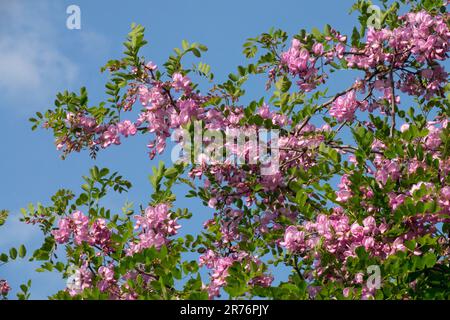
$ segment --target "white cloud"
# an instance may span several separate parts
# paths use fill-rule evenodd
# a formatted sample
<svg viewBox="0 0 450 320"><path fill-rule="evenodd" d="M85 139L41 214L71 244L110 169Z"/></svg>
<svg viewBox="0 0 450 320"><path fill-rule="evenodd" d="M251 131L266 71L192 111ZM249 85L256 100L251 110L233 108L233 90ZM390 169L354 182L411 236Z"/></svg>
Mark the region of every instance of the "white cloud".
<svg viewBox="0 0 450 320"><path fill-rule="evenodd" d="M7 1L0 1L0 89L2 93L0 100L0 107L15 108L20 112L29 114L32 110L45 109L52 104L57 91L67 89L77 90L80 71L80 66L76 63L84 58L85 54L87 59L92 56L92 47L103 48L99 51L108 50L109 44L106 37L91 30L85 30L67 31L65 21L67 17L66 10L62 2L52 1L29 1L25 0ZM68 32L73 32L73 38L67 39Z"/></svg>
<svg viewBox="0 0 450 320"><path fill-rule="evenodd" d="M32 91L36 93L40 90L44 90L53 83L70 83L75 79L77 72L77 67L65 56L47 44L30 37L26 34L22 34L19 39L11 37L7 37L0 40L0 52L3 52L0 58L0 85L6 89L8 94L21 96L26 92Z"/></svg>
<svg viewBox="0 0 450 320"><path fill-rule="evenodd" d="M3 98L10 102L16 102L23 106L30 106L25 109L43 107L38 104L49 102L48 98L54 94L55 88L64 85L68 86L76 79L79 67L64 54L58 45L58 33L55 27L55 13L65 13L55 2L21 1L1 1L0 6L0 87L3 93ZM11 105L4 102L0 105L7 107Z"/></svg>

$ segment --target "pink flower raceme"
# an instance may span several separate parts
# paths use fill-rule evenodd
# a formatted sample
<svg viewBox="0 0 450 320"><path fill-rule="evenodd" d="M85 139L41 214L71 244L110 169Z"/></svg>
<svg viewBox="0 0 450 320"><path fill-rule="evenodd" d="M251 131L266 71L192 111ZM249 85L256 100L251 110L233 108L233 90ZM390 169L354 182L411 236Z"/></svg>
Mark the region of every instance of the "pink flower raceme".
<svg viewBox="0 0 450 320"><path fill-rule="evenodd" d="M288 51L281 54L281 65L286 66L289 71L292 75L301 77L298 84L302 90L307 92L312 90L323 81L317 74L318 70L315 66L316 57L311 57L310 53L307 49L303 47L299 40L293 38L292 42L291 47ZM313 50L317 53L321 54L322 48L318 45L316 45Z"/></svg>
<svg viewBox="0 0 450 320"><path fill-rule="evenodd" d="M109 249L111 237L112 233L107 226L107 224L106 220L102 219L97 219L93 224L91 228L90 227L89 238L89 243L92 245L97 245L101 247L104 251L108 251Z"/></svg>
<svg viewBox="0 0 450 320"><path fill-rule="evenodd" d="M58 225L58 229L52 231L52 235L54 236L56 242L62 244L68 242L72 231L71 228L71 220L68 218L64 218L59 221Z"/></svg>
<svg viewBox="0 0 450 320"><path fill-rule="evenodd" d="M350 52L355 54L350 54L345 57L349 67L355 67L366 70L373 69L380 65L384 65L386 60L401 69L411 56L420 70L421 79L426 80L425 86L416 74L400 69L400 81L395 85L402 91L411 95L423 96L428 100L436 94L441 95L443 86L447 83L447 74L443 67L433 62L444 60L449 50L449 43L450 33L446 21L446 14L432 16L425 11L407 13L399 19L401 25L393 30L369 28L365 47L361 49L352 48ZM378 80L378 87L383 82L383 88L385 92L385 98L389 98L390 92L390 82Z"/></svg>
<svg viewBox="0 0 450 320"><path fill-rule="evenodd" d="M184 76L179 73L174 73L172 77L173 81L172 85L176 91L189 91L190 89L190 83L191 83L190 79L186 76Z"/></svg>
<svg viewBox="0 0 450 320"><path fill-rule="evenodd" d="M331 116L335 117L337 121L341 122L348 121L353 121L355 113L359 105L359 103L356 98L356 91L352 90L344 95L337 98L332 104L329 112Z"/></svg>
<svg viewBox="0 0 450 320"><path fill-rule="evenodd" d="M135 125L130 120L125 120L125 121L114 124L109 125L107 129L103 132L98 141L102 148L106 148L112 144L116 145L120 144L120 135L127 137L131 135L135 135L137 133L137 129Z"/></svg>
<svg viewBox="0 0 450 320"><path fill-rule="evenodd" d="M328 252L335 255L340 260L345 261L348 257L357 255L355 253L356 248L362 246L371 253L376 256L386 257L391 250L389 245L375 239L386 230L384 225L377 226L374 218L371 215L364 219L362 226L356 222L351 224L349 218L340 208L335 208L334 213L329 216L322 214L318 216L314 222L307 222L302 226L298 227L292 226L288 227L285 232L285 240L279 244L284 247L290 252L313 256L317 245L321 245Z"/></svg>
<svg viewBox="0 0 450 320"><path fill-rule="evenodd" d="M139 230L138 241L131 243L127 254L130 255L141 251L146 248L155 247L159 249L162 246L168 243L168 237L177 234L177 230L181 227L175 219L171 218L171 214L169 210L169 206L166 204L159 204L154 207L147 207L143 216L136 216L135 230Z"/></svg>
<svg viewBox="0 0 450 320"><path fill-rule="evenodd" d="M139 99L142 105L148 109L152 111L164 108L169 103L169 99L165 93L161 83L157 83L150 88L144 85L138 86L138 93Z"/></svg>
<svg viewBox="0 0 450 320"><path fill-rule="evenodd" d="M73 275L69 277L67 284L67 289L70 295L74 296L81 293L84 290L92 287L92 283L93 275L89 269L87 263L85 263L78 269L77 269Z"/></svg>
<svg viewBox="0 0 450 320"><path fill-rule="evenodd" d="M89 231L89 218L86 216L80 211L76 211L71 215L72 221L71 219L73 226L74 242L79 245L80 244L85 241L88 241Z"/></svg>
<svg viewBox="0 0 450 320"><path fill-rule="evenodd" d="M7 296L11 288L6 280L1 280L0 278L0 295Z"/></svg>
<svg viewBox="0 0 450 320"><path fill-rule="evenodd" d="M98 289L99 287L100 291L104 292L111 288L111 287L115 286L116 282L115 278L114 277L114 267L115 266L112 265L108 266L101 266L98 270L98 275L99 275L101 279L98 284Z"/></svg>
<svg viewBox="0 0 450 320"><path fill-rule="evenodd" d="M119 130L118 130L116 125L111 124L108 127L99 138L99 144L100 144L102 148L106 148L112 144L119 145L120 141Z"/></svg>
<svg viewBox="0 0 450 320"><path fill-rule="evenodd" d="M260 276L253 278L249 281L249 285L254 286L266 287L270 287L274 279L275 278L271 275L263 275L265 276Z"/></svg>
<svg viewBox="0 0 450 320"><path fill-rule="evenodd" d="M229 268L236 262L238 262L245 266L245 268L249 268L250 262L254 262L256 265L260 265L261 261L255 257L251 257L247 252L236 252L225 255L222 255L209 249L199 258L199 266L205 266L211 270L211 282L205 287L208 291L210 300L216 297L220 297L220 289L227 284L226 279L229 274ZM263 274L265 275L257 276L249 281L249 285L266 287L270 286L273 280L272 276Z"/></svg>
<svg viewBox="0 0 450 320"><path fill-rule="evenodd" d="M438 201L439 205L442 209L443 213L450 214L450 186L446 186L442 188L439 195L439 199Z"/></svg>
<svg viewBox="0 0 450 320"><path fill-rule="evenodd" d="M52 234L56 242L62 244L68 242L72 235L75 244L79 245L84 242L86 242L92 245L97 245L107 252L110 250L109 246L110 244L111 232L108 228L104 219L97 219L90 227L89 218L80 211L74 211L69 217L63 218L58 222L58 229L53 230Z"/></svg>
<svg viewBox="0 0 450 320"><path fill-rule="evenodd" d="M399 162L397 159L384 159L380 154L376 154L374 162L377 170L375 174L375 178L380 185L385 185L389 178L391 181L395 181L400 178L401 174Z"/></svg>
<svg viewBox="0 0 450 320"><path fill-rule="evenodd" d="M289 251L292 252L302 252L306 249L305 236L305 232L303 231L299 231L297 227L293 226L290 226L286 229L284 237L284 241L279 244L284 247Z"/></svg>
<svg viewBox="0 0 450 320"><path fill-rule="evenodd" d="M118 130L123 136L127 137L130 135L135 135L137 131L135 125L128 120L125 120L117 125Z"/></svg>
<svg viewBox="0 0 450 320"><path fill-rule="evenodd" d="M389 193L388 195L389 199L389 204L393 212L394 211L399 207L399 206L403 204L406 198L406 195L402 194Z"/></svg>
<svg viewBox="0 0 450 320"><path fill-rule="evenodd" d="M351 183L348 177L348 175L343 175L341 179L341 181L339 185L338 184L339 189L336 193L337 199L336 197L336 201L341 202L346 202L352 195L351 189L350 187Z"/></svg>
<svg viewBox="0 0 450 320"><path fill-rule="evenodd" d="M438 149L441 143L441 139L440 134L441 136L442 129L439 128L435 126L431 123L429 123L427 127L428 131L428 135L426 136L425 145L427 149L432 150Z"/></svg>

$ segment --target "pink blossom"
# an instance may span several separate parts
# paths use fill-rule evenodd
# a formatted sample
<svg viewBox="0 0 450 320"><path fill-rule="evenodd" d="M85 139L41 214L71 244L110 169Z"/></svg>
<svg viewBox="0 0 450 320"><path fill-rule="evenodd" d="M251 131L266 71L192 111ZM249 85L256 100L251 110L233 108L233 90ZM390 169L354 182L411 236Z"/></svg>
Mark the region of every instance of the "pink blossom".
<svg viewBox="0 0 450 320"><path fill-rule="evenodd" d="M190 85L191 81L190 80L187 76L183 76L182 74L178 73L174 73L172 77L173 82L172 85L176 91L186 91L190 90Z"/></svg>
<svg viewBox="0 0 450 320"><path fill-rule="evenodd" d="M86 216L80 211L74 211L71 216L74 226L73 230L74 234L74 242L79 245L84 241L88 241L89 231L88 229L89 225L89 218Z"/></svg>
<svg viewBox="0 0 450 320"><path fill-rule="evenodd" d="M323 54L324 48L322 43L315 43L312 48L313 51L315 55L319 56Z"/></svg>
<svg viewBox="0 0 450 320"><path fill-rule="evenodd" d="M208 202L208 206L211 208L215 208L217 204L217 202L218 202L216 198L211 198Z"/></svg>
<svg viewBox="0 0 450 320"><path fill-rule="evenodd" d="M60 244L66 243L68 241L71 234L70 219L66 218L64 218L59 221L58 225L58 229L52 231L52 235L54 236L56 242Z"/></svg>
<svg viewBox="0 0 450 320"><path fill-rule="evenodd" d="M127 120L124 121L118 124L117 127L119 132L126 137L127 137L130 135L132 136L136 134L137 130L135 126L131 121Z"/></svg>
<svg viewBox="0 0 450 320"><path fill-rule="evenodd" d="M69 294L72 296L79 294L86 289L92 287L92 281L93 275L91 271L89 270L88 265L87 263L83 263L83 265L78 269L75 272L68 280L67 287Z"/></svg>
<svg viewBox="0 0 450 320"><path fill-rule="evenodd" d="M348 93L344 95L337 98L333 103L329 111L332 116L336 118L338 122L351 121L354 119L355 112L358 106L358 102L356 99L356 94L354 90L353 90Z"/></svg>
<svg viewBox="0 0 450 320"><path fill-rule="evenodd" d="M177 223L176 219L173 219L169 210L169 205L162 203L153 207L151 206L146 208L143 216L136 216L136 223L134 229L140 231L136 242L131 243L128 252L128 256L143 250L143 249L153 247L160 248L168 243L168 237L176 234L181 226Z"/></svg>
<svg viewBox="0 0 450 320"><path fill-rule="evenodd" d="M249 283L251 286L270 287L274 279L274 277L270 275L269 276L265 275L263 276L259 276L251 279Z"/></svg>
<svg viewBox="0 0 450 320"><path fill-rule="evenodd" d="M8 295L8 294L11 289L11 288L6 280L1 280L0 278L0 294L4 296Z"/></svg>
<svg viewBox="0 0 450 320"><path fill-rule="evenodd" d="M108 266L101 266L98 270L98 275L99 275L101 279L98 284L98 288L103 292L107 291L108 289L114 285L115 285L116 281L114 277L114 267L115 266L112 265Z"/></svg>
<svg viewBox="0 0 450 320"><path fill-rule="evenodd" d="M285 247L288 251L293 252L298 252L305 248L305 233L301 231L300 231L294 226L290 226L286 229L284 237L284 241L280 243L280 245Z"/></svg>

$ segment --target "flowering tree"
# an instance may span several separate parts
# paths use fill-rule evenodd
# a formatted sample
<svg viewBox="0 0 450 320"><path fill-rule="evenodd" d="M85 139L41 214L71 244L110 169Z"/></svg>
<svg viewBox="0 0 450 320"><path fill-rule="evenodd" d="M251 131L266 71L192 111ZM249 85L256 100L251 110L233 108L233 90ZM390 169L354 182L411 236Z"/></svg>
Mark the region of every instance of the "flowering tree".
<svg viewBox="0 0 450 320"><path fill-rule="evenodd" d="M322 30L302 30L291 39L281 30L271 30L244 43L244 54L250 61L230 74L226 82L216 83L208 65L201 62L188 67L183 63L189 53L199 58L207 47L184 41L161 67L140 56L139 51L146 43L143 26L133 25L127 39L123 58L109 61L103 69L112 75L106 86L107 101L90 106L86 90L58 93L54 108L31 119L34 129L41 126L53 132L57 147L66 158L70 153L88 150L91 156L138 134L149 135L149 155L151 159L165 152L172 137L174 164L170 167L163 163L153 169L151 202L137 209L126 207L120 213L102 206L102 199L109 191L126 192L132 185L122 177L104 168L92 167L79 194L61 189L52 197L52 206L32 206L24 212L24 222L39 225L46 238L41 248L34 252L33 259L42 261L41 270L58 270L68 281L68 287L51 297L58 299L212 299L226 293L232 298L313 299L439 299L450 297L449 274L450 155L448 76L444 68L449 49L447 1L438 0L381 2L381 7L374 7L370 1L358 0L351 10L359 12L359 24L348 37L328 25ZM214 218L205 222L200 234L179 236L184 220L192 218L189 209L174 209L175 194L170 190L179 182L191 188L187 197L196 197L215 210ZM356 78L339 92L331 93L328 88L333 75L351 69ZM254 100L247 96L243 87L253 77L265 77L267 81L264 94ZM285 282L274 279L281 265L293 271ZM66 258L57 257L56 251L62 247Z"/></svg>

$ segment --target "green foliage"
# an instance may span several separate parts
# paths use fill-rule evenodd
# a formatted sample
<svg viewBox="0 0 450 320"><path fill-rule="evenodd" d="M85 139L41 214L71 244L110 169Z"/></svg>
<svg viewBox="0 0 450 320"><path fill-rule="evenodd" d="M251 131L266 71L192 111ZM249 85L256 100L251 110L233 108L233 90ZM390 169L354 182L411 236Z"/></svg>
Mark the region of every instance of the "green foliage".
<svg viewBox="0 0 450 320"><path fill-rule="evenodd" d="M7 218L8 218L9 212L6 210L0 210L0 226L1 226L5 223Z"/></svg>

